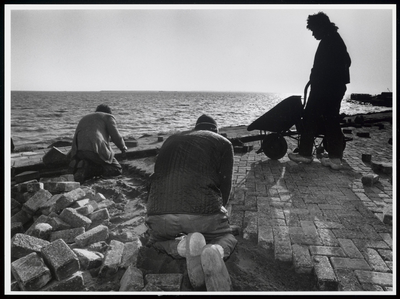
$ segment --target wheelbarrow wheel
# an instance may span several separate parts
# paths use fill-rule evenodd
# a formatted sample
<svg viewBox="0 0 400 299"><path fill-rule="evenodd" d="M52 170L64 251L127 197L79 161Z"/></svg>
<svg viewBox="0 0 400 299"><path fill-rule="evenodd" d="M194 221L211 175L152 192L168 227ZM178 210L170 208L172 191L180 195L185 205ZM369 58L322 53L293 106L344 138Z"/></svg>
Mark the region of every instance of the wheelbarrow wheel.
<svg viewBox="0 0 400 299"><path fill-rule="evenodd" d="M287 143L284 137L276 133L272 133L267 135L266 135L262 142L261 146L263 151L265 155L271 159L276 160L280 159L281 158L286 154L287 150Z"/></svg>

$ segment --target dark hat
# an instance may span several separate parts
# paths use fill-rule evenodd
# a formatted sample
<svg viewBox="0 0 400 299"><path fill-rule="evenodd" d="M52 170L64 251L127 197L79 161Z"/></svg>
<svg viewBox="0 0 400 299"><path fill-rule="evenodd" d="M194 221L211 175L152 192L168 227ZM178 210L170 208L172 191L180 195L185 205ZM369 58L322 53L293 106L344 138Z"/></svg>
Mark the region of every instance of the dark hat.
<svg viewBox="0 0 400 299"><path fill-rule="evenodd" d="M111 109L108 105L104 104L99 104L101 105L98 105L95 111L96 112L102 112L110 114L112 114Z"/></svg>
<svg viewBox="0 0 400 299"><path fill-rule="evenodd" d="M218 132L217 124L215 120L211 117L205 114L204 114L198 118L196 123L195 130L208 130L216 132Z"/></svg>

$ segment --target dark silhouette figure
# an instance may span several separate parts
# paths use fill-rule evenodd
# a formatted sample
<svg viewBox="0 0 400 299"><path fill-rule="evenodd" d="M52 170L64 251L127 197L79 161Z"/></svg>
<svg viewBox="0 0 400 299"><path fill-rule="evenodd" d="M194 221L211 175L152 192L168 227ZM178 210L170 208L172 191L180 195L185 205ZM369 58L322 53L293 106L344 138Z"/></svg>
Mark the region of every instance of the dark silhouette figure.
<svg viewBox="0 0 400 299"><path fill-rule="evenodd" d="M322 12L313 15L309 15L307 21L307 28L312 31L313 36L320 41L315 57L309 81L311 88L307 104L304 110L302 123L303 127L300 138L299 150L298 154L292 153L288 155L290 159L296 162L311 163L313 160L312 154L314 139L322 124L322 126L327 143L327 150L330 158L322 158L321 163L325 166L329 166L334 169L340 169L342 166L341 160L343 155L344 143L343 136L340 125L340 115L339 115L341 103L346 90L346 86L350 81L349 69L351 60L344 42L338 32L338 28L335 24L331 22L328 16Z"/></svg>

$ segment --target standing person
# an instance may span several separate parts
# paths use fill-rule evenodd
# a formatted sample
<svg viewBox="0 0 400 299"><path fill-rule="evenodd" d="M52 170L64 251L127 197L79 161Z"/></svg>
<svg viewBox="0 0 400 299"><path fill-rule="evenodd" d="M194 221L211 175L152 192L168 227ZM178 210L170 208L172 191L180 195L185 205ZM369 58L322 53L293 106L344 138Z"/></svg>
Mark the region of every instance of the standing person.
<svg viewBox="0 0 400 299"><path fill-rule="evenodd" d="M192 287L196 290L205 288L209 291L231 291L231 281L224 260L228 258L235 248L237 241L233 234L233 228L229 224L226 206L228 202L232 184L233 160L233 147L229 140L219 134L216 122L210 116L203 115L198 118L194 130L187 131L171 135L163 144L156 160L148 197L146 222L149 228L150 236L149 245L176 258L186 258L187 270Z"/></svg>
<svg viewBox="0 0 400 299"><path fill-rule="evenodd" d="M124 154L127 150L124 140L121 136L118 130L115 117L112 115L110 107L104 104L102 104L97 107L95 112L84 116L79 122L74 135L71 149L67 156L73 159L70 165L73 169L75 181L82 182L95 176L119 176L122 172L122 167L114 156L114 153L110 145L111 140Z"/></svg>
<svg viewBox="0 0 400 299"><path fill-rule="evenodd" d="M339 115L341 102L346 90L346 86L350 81L349 69L351 62L346 46L338 32L338 28L335 24L331 22L328 16L322 12L313 15L309 15L307 21L307 28L312 31L313 36L320 41L318 48L316 52L313 66L310 77L311 90L303 116L303 130L300 137L299 153L288 153L289 159L296 162L311 163L313 160L312 154L314 139L318 130L318 124L322 122L325 136L327 143L327 150L330 158L322 158L321 163L325 166L329 166L333 169L341 169L342 165L341 159L343 154L344 144L343 136L340 125L340 117Z"/></svg>

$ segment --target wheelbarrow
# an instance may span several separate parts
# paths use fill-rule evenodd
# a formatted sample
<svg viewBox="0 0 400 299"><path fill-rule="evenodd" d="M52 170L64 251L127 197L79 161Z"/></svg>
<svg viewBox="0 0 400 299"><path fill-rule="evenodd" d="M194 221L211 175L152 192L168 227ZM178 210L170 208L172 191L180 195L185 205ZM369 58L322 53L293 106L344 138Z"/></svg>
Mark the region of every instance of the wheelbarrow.
<svg viewBox="0 0 400 299"><path fill-rule="evenodd" d="M237 138L239 142L243 143L256 141L260 141L261 145L257 153L263 152L268 158L275 160L281 159L286 154L288 147L285 137L295 139L299 145L302 126L302 116L305 105L306 107L307 92L311 82L308 82L304 90L304 99L303 103L300 95L293 95L283 100L270 110L251 123L247 128L248 131L259 130L260 134L259 135L247 136L241 138ZM318 157L322 156L323 152L327 149L327 144L323 132L318 132L314 139L314 148L313 153ZM343 136L344 143L343 145L343 149L346 147L346 142L353 139ZM294 151L294 152L298 152L298 146Z"/></svg>

